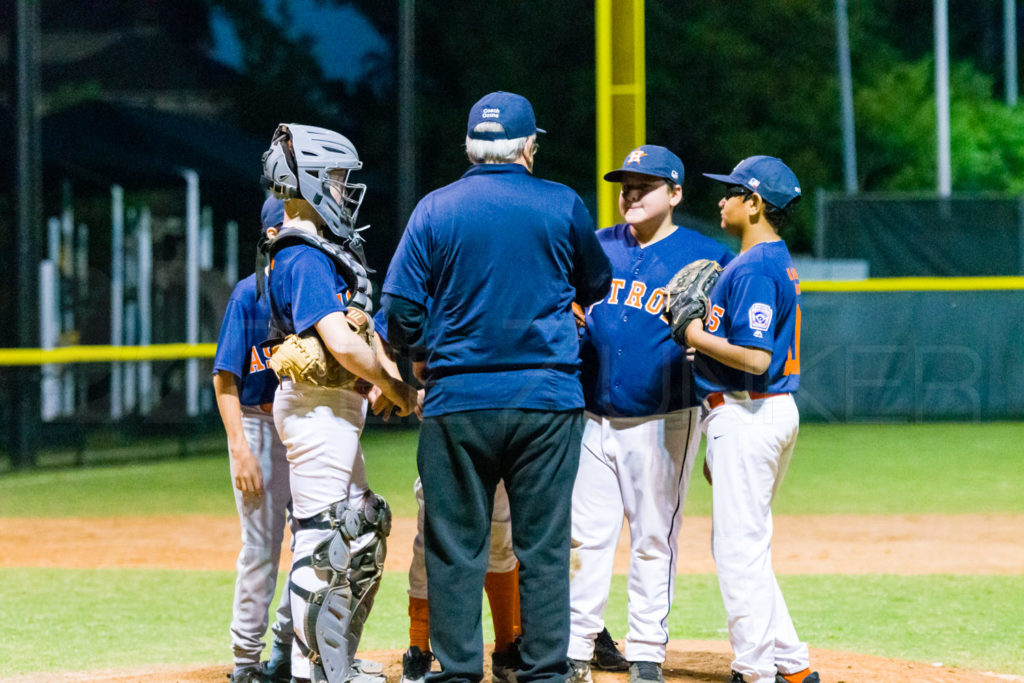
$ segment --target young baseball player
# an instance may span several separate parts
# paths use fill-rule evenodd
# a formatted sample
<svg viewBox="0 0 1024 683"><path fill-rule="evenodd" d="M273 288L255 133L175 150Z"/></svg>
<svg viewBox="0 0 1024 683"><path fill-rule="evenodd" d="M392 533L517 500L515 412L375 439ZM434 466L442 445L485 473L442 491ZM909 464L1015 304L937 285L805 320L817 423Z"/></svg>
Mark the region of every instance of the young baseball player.
<svg viewBox="0 0 1024 683"><path fill-rule="evenodd" d="M512 548L511 525L508 499L503 482L496 487L491 524L490 552L484 585L491 611L495 637L491 668L493 683L516 683L515 669L520 667L514 641L521 633L519 610L517 562ZM409 570L410 647L403 656L402 683L422 683L433 659L430 649L429 630L429 606L423 542L424 508L424 495L421 481L418 476L413 487L418 505L417 533L413 543L413 555Z"/></svg>
<svg viewBox="0 0 1024 683"><path fill-rule="evenodd" d="M340 683L350 680L384 681L381 666L360 666L354 656L382 574L391 514L386 502L369 489L359 438L365 419L366 399L353 388L324 387L294 377L282 377L274 401L274 420L288 455L294 518L297 526L290 581L292 613L296 636L292 654L292 674L299 683L314 680ZM295 124L281 124L264 156L264 182L286 200L284 227L270 246L269 294L272 326L282 334L315 335L344 370L377 386L401 416L416 408L416 389L389 375L381 366L375 350L350 325L350 321L367 323L369 292L354 222L366 186L352 184L348 175L362 166L352 142L334 131Z"/></svg>
<svg viewBox="0 0 1024 683"><path fill-rule="evenodd" d="M228 437L232 482L241 528L242 547L239 553L230 631L234 655L234 668L230 676L231 683L260 683L266 677L274 683L291 681L290 658L292 627L287 590L283 594L273 627L274 639L270 660L261 673L260 657L263 647L262 639L268 626L268 611L276 588L281 548L290 496L285 448L278 437L271 409L278 378L267 367L267 351L264 347L270 316L268 299L257 297L256 276L255 272L235 285L225 313L214 360L213 381L218 408ZM272 197L266 200L262 209L263 244L274 238L283 221L283 201Z"/></svg>
<svg viewBox="0 0 1024 683"><path fill-rule="evenodd" d="M613 267L611 292L588 310L581 351L586 409L580 462L572 497L572 535L581 564L570 584L571 632L568 653L574 683L591 682L590 666L609 593L615 551L625 515L630 530L631 552L628 585L629 630L624 644L632 683L663 681L662 667L669 637L667 622L674 591L677 542L688 483L700 440L696 401L689 363L682 348L673 342L664 312L665 286L679 269L698 258L727 263L731 254L721 243L674 223L673 211L683 199L684 165L676 155L662 146L644 145L628 153L621 167L604 175L606 181L620 183L619 208L625 222L597 231L597 236Z"/></svg>
<svg viewBox="0 0 1024 683"><path fill-rule="evenodd" d="M508 499L503 482L496 488L491 527L491 541L488 568L484 584L492 614L495 641L492 656L492 683L515 683L515 670L520 665L514 639L521 634L519 606L517 561L512 549L511 524ZM414 493L417 503L417 532L413 542L413 554L409 570L409 586L410 646L403 655L401 683L422 683L434 658L430 649L429 632L429 609L423 541L424 525L424 498L421 480L418 476L414 484ZM399 369L388 353L386 309L382 308L374 317L382 365L395 376L400 376Z"/></svg>
<svg viewBox="0 0 1024 683"><path fill-rule="evenodd" d="M686 342L696 350L695 371L698 393L705 408L703 426L707 441L706 464L713 486L713 519L712 546L734 654L732 682L743 683L819 683L819 675L810 671L807 645L799 640L773 572L771 558L772 517L771 502L779 488L793 452L800 423L793 396L800 380L800 283L788 250L778 231L802 195L796 175L779 158L756 155L740 162L729 175L704 174L725 185L725 196L719 203L723 230L741 239L740 253L723 271L711 292L706 330L702 319L692 320L685 329Z"/></svg>

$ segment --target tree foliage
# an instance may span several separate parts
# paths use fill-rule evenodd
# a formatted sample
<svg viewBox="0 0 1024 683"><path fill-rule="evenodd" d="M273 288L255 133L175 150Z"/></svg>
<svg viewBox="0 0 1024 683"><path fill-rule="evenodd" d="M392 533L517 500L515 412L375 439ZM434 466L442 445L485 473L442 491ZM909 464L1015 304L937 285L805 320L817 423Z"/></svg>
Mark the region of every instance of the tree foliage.
<svg viewBox="0 0 1024 683"><path fill-rule="evenodd" d="M718 187L699 174L726 170L751 154L773 154L786 160L800 176L806 197L786 235L798 252L810 250L816 188L842 188L842 155L834 3L806 0L754 3L646 0L647 140L678 151L687 168L684 211L717 224ZM536 0L468 6L458 0L416 2L416 191L419 196L458 177L467 166L462 146L466 111L481 94L498 89L517 91L533 100L540 125L550 131L542 137L537 174L571 185L589 202L595 194L594 6L583 0ZM850 0L849 13L860 183L863 190L933 190L935 174L934 79L930 68L934 21L931 4L889 0ZM368 58L373 64L364 81L352 87L323 81L301 44L291 44L244 0L211 0L235 16L246 48L247 74L269 90L287 81L289 92L311 93L308 98L289 98L286 110L307 112L345 131L360 148L370 189L363 215L388 233L400 231L395 196L397 177L398 2L323 0L357 7L385 39L387 50ZM983 0L978 3L950 3L950 21L953 164L954 189L1019 192L1022 188L1021 112L1001 105L1001 1Z"/></svg>
<svg viewBox="0 0 1024 683"><path fill-rule="evenodd" d="M930 56L914 62L900 62L875 75L872 81L858 89L856 103L858 118L859 167L863 190L931 191L936 187L937 119L934 91L934 61ZM959 62L950 69L950 115L951 167L954 190L963 191L1022 193L1024 186L1024 107L1010 108L992 98L992 78L980 73L968 62Z"/></svg>

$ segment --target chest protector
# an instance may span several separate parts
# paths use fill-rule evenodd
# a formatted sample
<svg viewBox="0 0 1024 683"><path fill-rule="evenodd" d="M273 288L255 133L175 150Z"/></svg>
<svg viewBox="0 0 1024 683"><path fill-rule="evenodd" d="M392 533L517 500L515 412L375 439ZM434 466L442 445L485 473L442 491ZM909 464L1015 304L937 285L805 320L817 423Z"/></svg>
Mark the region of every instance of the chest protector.
<svg viewBox="0 0 1024 683"><path fill-rule="evenodd" d="M283 228L274 240L267 244L265 250L261 249L257 267L257 286L258 296L262 295L265 288L265 267L282 248L298 244L306 244L315 248L328 256L346 285L350 296L347 306L357 308L369 315L373 312L372 295L372 284L368 277L368 269L357 256L340 245L318 235L295 228ZM283 324L274 314L274 308L272 305L271 338L282 337Z"/></svg>

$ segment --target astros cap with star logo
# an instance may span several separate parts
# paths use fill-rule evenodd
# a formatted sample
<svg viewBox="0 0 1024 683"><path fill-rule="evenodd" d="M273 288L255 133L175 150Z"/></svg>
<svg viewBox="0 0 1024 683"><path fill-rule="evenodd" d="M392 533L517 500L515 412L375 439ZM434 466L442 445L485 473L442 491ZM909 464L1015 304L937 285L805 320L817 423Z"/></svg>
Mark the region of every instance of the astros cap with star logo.
<svg viewBox="0 0 1024 683"><path fill-rule="evenodd" d="M606 181L613 182L619 182L623 174L627 172L638 173L668 180L681 186L684 176L684 166L680 158L666 148L658 145L643 145L629 152L624 161L621 168L608 172L603 176Z"/></svg>

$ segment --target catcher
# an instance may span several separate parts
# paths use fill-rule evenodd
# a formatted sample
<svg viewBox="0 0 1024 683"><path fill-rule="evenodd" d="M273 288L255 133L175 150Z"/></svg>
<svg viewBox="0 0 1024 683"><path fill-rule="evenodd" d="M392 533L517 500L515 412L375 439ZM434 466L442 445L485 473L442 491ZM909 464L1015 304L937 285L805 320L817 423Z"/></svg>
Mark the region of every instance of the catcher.
<svg viewBox="0 0 1024 683"><path fill-rule="evenodd" d="M286 337L269 360L280 380L273 406L275 425L287 450L296 531L290 580L290 594L295 635L292 652L292 674L296 682L339 683L350 680L383 683L382 667L354 659L363 627L381 579L391 516L387 503L368 488L360 437L368 402L360 391L360 380L380 388L374 409L409 414L417 408L416 389L384 371L371 343L370 287L355 221L366 186L351 183L349 176L362 166L352 142L334 131L295 124L280 124L263 159L264 184L285 201L283 227L268 249L271 332Z"/></svg>
<svg viewBox="0 0 1024 683"><path fill-rule="evenodd" d="M684 350L675 343L665 317L666 284L682 266L696 260L726 263L732 255L722 244L673 222L673 210L683 199L684 165L676 155L662 146L644 145L630 152L621 167L604 175L606 181L620 183L619 208L625 222L597 231L597 236L613 267L612 291L587 312L581 351L586 412L580 460L572 498L572 537L580 565L570 584L571 634L568 651L573 683L591 682L591 668L629 668L631 683L660 683L668 638L667 621L674 591L677 542L687 488L700 439L691 369ZM624 663L600 654L615 651L610 639L602 630L616 548L624 517L629 525L631 550L628 585L629 630L625 638Z"/></svg>

